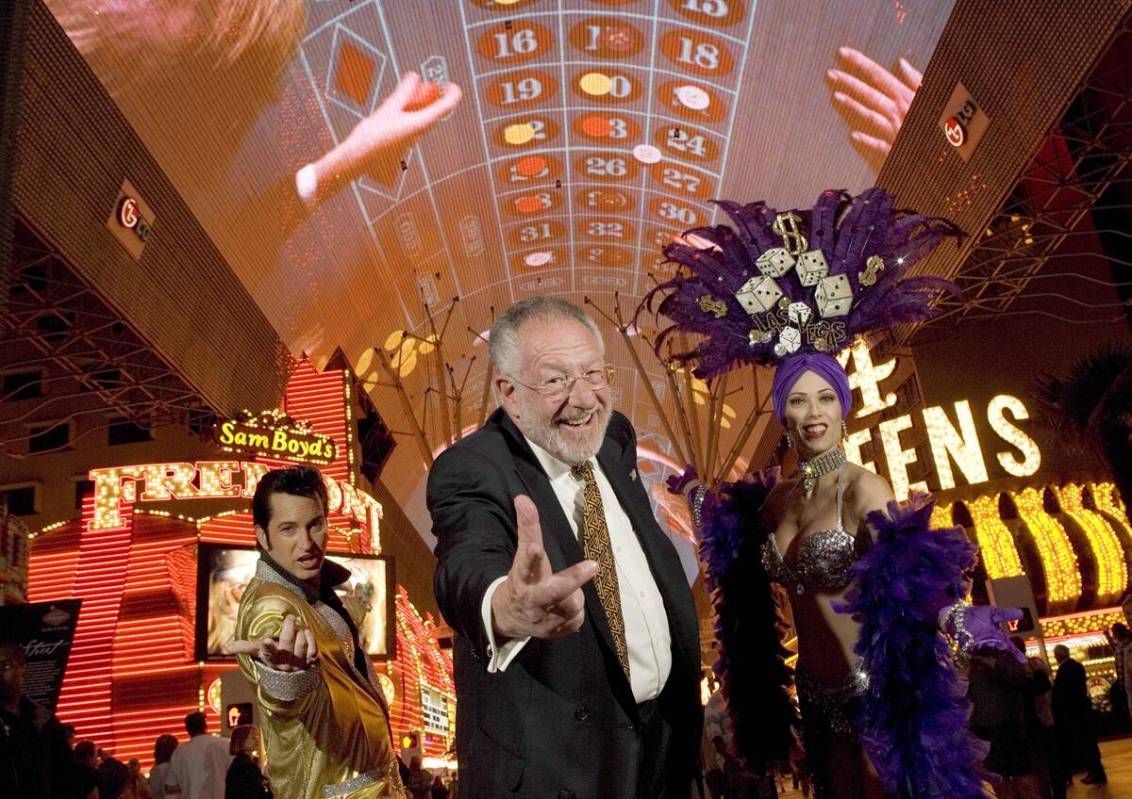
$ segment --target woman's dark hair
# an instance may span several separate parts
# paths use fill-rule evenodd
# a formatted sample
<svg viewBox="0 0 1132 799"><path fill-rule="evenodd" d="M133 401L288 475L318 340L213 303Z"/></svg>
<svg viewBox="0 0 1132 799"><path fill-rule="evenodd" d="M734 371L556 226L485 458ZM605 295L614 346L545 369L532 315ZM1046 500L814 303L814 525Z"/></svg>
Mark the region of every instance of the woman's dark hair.
<svg viewBox="0 0 1132 799"><path fill-rule="evenodd" d="M229 746L229 754L234 756L240 752L245 750L247 740L254 734L258 736L259 732L258 728L254 725L240 725L232 729Z"/></svg>
<svg viewBox="0 0 1132 799"><path fill-rule="evenodd" d="M286 494L314 498L318 499L325 513L329 504L327 490L320 471L311 467L300 466L268 471L258 482L252 501L252 512L254 525L263 529L266 539L271 516L271 497L275 494Z"/></svg>
<svg viewBox="0 0 1132 799"><path fill-rule="evenodd" d="M171 759L173 753L178 746L178 741L175 736L168 734L163 734L156 739L154 747L154 755L155 765L167 762Z"/></svg>

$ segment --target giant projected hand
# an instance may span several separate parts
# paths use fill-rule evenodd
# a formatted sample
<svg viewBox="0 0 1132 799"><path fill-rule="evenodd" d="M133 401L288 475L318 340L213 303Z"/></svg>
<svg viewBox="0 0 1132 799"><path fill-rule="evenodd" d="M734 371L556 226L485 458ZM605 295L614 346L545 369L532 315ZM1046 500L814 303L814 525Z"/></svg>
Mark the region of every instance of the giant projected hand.
<svg viewBox="0 0 1132 799"><path fill-rule="evenodd" d="M391 183L402 168L402 157L416 139L455 108L463 95L459 86L448 82L442 89L434 84L423 82L416 73L406 72L393 91L375 111L357 124L346 138L317 161L300 170L296 177L296 187L300 196L308 205L330 196L343 186L358 177L367 175L382 183Z"/></svg>
<svg viewBox="0 0 1132 799"><path fill-rule="evenodd" d="M491 600L493 625L497 633L510 639L531 637L540 638L559 638L579 631L584 620L584 601L582 586L597 574L597 563L587 559L556 573L552 572L544 550L538 512L533 502L526 495L514 499L518 531L518 545L511 569L505 581L498 586Z"/></svg>
<svg viewBox="0 0 1132 799"><path fill-rule="evenodd" d="M878 169L889 153L917 91L922 83L922 74L902 57L898 62L896 75L856 49L842 46L837 52L837 68L827 71L827 78L833 91L832 102L840 114L845 117L851 128L850 141Z"/></svg>

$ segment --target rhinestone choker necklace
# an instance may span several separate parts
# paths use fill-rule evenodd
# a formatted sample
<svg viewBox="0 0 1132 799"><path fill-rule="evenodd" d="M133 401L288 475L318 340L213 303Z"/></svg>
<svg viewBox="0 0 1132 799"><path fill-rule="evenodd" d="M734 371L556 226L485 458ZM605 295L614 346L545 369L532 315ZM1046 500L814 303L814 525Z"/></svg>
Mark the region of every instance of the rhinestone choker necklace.
<svg viewBox="0 0 1132 799"><path fill-rule="evenodd" d="M812 494L819 478L840 468L846 461L845 455L840 448L835 447L809 460L800 462L800 471L803 477L803 486L806 494Z"/></svg>

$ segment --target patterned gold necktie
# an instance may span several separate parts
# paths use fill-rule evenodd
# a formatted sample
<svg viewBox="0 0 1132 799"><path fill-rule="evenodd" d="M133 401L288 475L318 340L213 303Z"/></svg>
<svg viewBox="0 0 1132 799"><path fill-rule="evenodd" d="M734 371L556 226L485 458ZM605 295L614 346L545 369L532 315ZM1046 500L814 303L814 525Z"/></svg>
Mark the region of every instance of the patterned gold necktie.
<svg viewBox="0 0 1132 799"><path fill-rule="evenodd" d="M595 561L599 567L593 582L607 618L618 658L625 675L629 677L629 663L616 567L613 554L609 532L599 489L590 462L572 468L573 475L584 482L584 506L582 543L586 558Z"/></svg>

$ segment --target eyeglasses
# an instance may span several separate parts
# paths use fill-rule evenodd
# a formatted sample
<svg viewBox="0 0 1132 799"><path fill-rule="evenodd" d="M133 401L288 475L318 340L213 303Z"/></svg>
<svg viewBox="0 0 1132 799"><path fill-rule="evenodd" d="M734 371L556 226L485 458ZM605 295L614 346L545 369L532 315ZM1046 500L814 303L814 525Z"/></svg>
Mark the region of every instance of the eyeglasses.
<svg viewBox="0 0 1132 799"><path fill-rule="evenodd" d="M615 375L615 369L611 366L605 366L590 370L580 375L573 377L561 375L549 379L537 386L528 385L512 378L513 382L535 391L552 400L561 400L570 395L577 381L582 380L594 391L602 390L613 383Z"/></svg>

